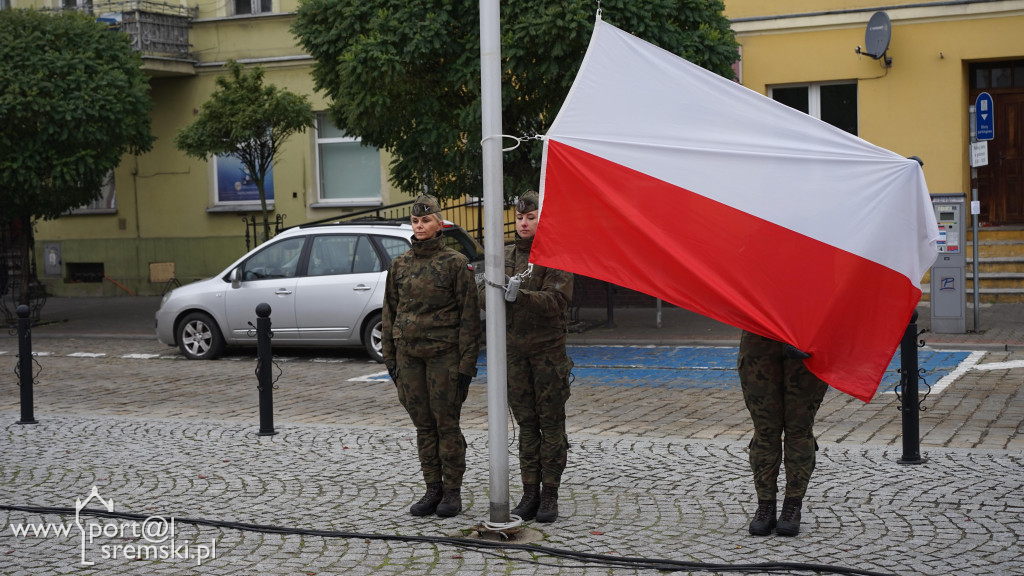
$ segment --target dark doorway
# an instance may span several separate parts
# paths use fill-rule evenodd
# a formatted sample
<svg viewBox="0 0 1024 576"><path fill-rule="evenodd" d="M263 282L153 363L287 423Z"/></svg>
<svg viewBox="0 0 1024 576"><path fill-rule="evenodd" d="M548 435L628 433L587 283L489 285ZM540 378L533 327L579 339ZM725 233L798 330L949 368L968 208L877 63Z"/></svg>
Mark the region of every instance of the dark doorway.
<svg viewBox="0 0 1024 576"><path fill-rule="evenodd" d="M1024 225L1024 135L1024 60L972 64L970 68L971 82L970 100L973 104L980 92L986 92L993 98L995 136L988 144L988 165L977 169L978 198L981 202L980 222L991 225Z"/></svg>

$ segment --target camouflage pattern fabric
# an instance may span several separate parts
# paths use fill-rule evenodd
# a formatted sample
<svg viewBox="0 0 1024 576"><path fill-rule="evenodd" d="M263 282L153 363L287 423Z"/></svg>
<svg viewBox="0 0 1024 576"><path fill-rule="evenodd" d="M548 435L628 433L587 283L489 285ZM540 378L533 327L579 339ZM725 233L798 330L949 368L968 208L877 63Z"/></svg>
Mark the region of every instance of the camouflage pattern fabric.
<svg viewBox="0 0 1024 576"><path fill-rule="evenodd" d="M427 483L443 481L446 488L460 488L465 468L465 441L460 428L461 407L467 395L469 377L475 376L481 338L480 319L474 275L465 256L445 246L442 237L438 236L421 242L413 238L412 249L395 258L389 267L382 313L382 351L388 371L395 374L399 398L417 430L417 445L424 478ZM465 375L466 385L460 385L460 374Z"/></svg>
<svg viewBox="0 0 1024 576"><path fill-rule="evenodd" d="M564 271L534 265L529 276L522 281L516 302L506 302L508 400L514 416L520 428L519 455L522 478L525 484L543 483L555 487L560 485L560 479L566 465L568 444L565 428L565 406L570 394L569 379L573 364L566 351L568 303L572 300L573 274ZM516 242L505 249L505 274L510 277L526 271L533 239L517 238ZM486 303L481 295L481 307ZM485 286L478 288L483 293Z"/></svg>
<svg viewBox="0 0 1024 576"><path fill-rule="evenodd" d="M815 465L816 442L813 433L814 418L828 388L827 384L812 374L802 360L786 357L784 343L744 331L742 334L737 365L745 402L754 426L754 433L749 446L749 457L758 500L776 500L778 475L783 461L783 442L784 446L786 480L785 497L803 498Z"/></svg>
<svg viewBox="0 0 1024 576"><path fill-rule="evenodd" d="M411 249L395 258L389 265L382 316L382 352L386 366L394 366L397 346L405 346L416 355L424 357L454 349L458 351L458 372L475 377L481 337L481 332L475 279L467 258L444 244L441 235L429 240L419 241L413 238Z"/></svg>
<svg viewBox="0 0 1024 576"><path fill-rule="evenodd" d="M396 383L399 400L406 409L416 429L418 454L425 483L443 482L445 489L461 488L465 467L466 442L460 427L461 408L468 394L468 383L464 386L459 385L458 372L452 368L457 365L458 353L454 349L446 353L423 357L410 354L405 347L399 346L396 361L398 379Z"/></svg>
<svg viewBox="0 0 1024 576"><path fill-rule="evenodd" d="M545 486L558 487L567 462L568 442L566 431L566 404L570 394L569 378L573 363L563 347L552 349L528 356L521 356L510 351L507 356L508 396L509 405L519 426L519 459L523 484L537 484L543 482Z"/></svg>

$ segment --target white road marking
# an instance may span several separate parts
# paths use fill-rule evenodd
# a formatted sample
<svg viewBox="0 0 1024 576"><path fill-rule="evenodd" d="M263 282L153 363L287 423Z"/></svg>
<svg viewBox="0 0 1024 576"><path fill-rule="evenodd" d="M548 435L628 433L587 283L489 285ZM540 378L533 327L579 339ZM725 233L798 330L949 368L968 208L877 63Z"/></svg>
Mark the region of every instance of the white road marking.
<svg viewBox="0 0 1024 576"><path fill-rule="evenodd" d="M1024 360L1013 360L1013 361L978 364L972 368L976 370L997 370L1021 368L1024 367Z"/></svg>

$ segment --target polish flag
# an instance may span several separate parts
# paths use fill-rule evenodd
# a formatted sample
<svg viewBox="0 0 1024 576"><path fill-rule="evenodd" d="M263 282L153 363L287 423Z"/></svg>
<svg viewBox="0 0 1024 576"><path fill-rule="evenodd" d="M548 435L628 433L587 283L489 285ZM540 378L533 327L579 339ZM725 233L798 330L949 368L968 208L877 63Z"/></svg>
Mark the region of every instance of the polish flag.
<svg viewBox="0 0 1024 576"><path fill-rule="evenodd" d="M937 256L938 228L920 165L747 89L599 20L587 53L566 101L545 137L541 189L542 215L531 255L532 262L607 281L636 290L740 328L790 344L810 354L806 366L833 387L866 402L873 397L921 296L920 281Z"/></svg>

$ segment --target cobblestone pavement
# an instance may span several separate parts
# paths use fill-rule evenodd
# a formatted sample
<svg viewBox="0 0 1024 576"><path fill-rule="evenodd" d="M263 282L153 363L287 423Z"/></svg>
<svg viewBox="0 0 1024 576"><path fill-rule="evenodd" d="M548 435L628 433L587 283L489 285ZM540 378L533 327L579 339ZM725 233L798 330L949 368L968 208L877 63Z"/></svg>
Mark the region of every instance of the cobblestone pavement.
<svg viewBox="0 0 1024 576"><path fill-rule="evenodd" d="M463 420L469 445L463 514L451 519L409 517L407 509L421 491L412 429L380 367L358 351L285 350L276 359L275 436L259 436L258 400L252 352L233 352L219 362L190 362L151 339L44 338L36 341L35 425L20 425L16 380L11 373L0 381L0 503L10 506L65 508L64 514L0 509L0 574L51 574L655 574L653 569L620 568L510 549L484 551L445 543L400 541L397 537L452 537L487 519L489 513L486 390L478 379L465 406ZM561 517L555 524L528 524L540 534L536 545L581 553L727 565L786 561L895 574L1024 574L1024 474L1022 444L1024 352L995 349L969 354L924 401L920 430L923 464L901 465L902 424L895 395L883 393L867 404L830 390L816 426L822 451L805 503L803 533L795 538L753 538L745 530L754 505L745 448L750 436L749 420L736 387L613 385L581 368L608 363L612 348L575 348L582 362L569 405L570 456L560 500ZM176 519L178 557L126 561L124 547L142 544L122 521L88 515L75 524L74 501L88 499L92 487L119 512ZM183 519L215 520L343 533L347 536L269 533L190 523ZM0 366L15 364L17 340L0 340ZM509 429L512 498L518 498L514 427ZM27 536L23 530L67 526L66 535ZM656 358L697 353L671 347L657 350ZM710 567L688 573L725 573ZM755 573L809 573L806 569ZM103 503L93 498L87 508L100 509ZM650 348L628 350L642 357ZM82 534L97 534L83 545Z"/></svg>

